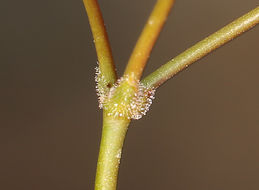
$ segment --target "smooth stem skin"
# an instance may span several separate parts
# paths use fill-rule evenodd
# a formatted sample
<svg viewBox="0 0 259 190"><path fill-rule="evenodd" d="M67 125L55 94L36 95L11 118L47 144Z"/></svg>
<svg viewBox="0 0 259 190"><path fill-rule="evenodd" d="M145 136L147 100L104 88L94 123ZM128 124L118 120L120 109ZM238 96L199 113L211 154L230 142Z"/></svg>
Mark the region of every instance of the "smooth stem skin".
<svg viewBox="0 0 259 190"><path fill-rule="evenodd" d="M138 40L130 58L124 74L127 75L132 76L134 72L135 80L139 80L142 74L144 68L149 57L151 51L165 22L166 19L173 5L174 1L175 0L158 0L140 36Z"/></svg>
<svg viewBox="0 0 259 190"><path fill-rule="evenodd" d="M158 87L177 73L182 70L188 66L192 63L198 60L217 48L228 42L242 33L248 30L254 26L259 23L259 6L243 16L232 22L203 40L199 42L176 57L167 63L163 65L154 72L149 75L141 81L143 85L149 88L156 88Z"/></svg>
<svg viewBox="0 0 259 190"><path fill-rule="evenodd" d="M115 83L117 79L113 58L109 42L107 33L105 28L104 23L99 6L97 0L83 0L85 6L89 21L93 36L97 54L98 59L101 73L102 73L103 77L106 82L110 86Z"/></svg>
<svg viewBox="0 0 259 190"><path fill-rule="evenodd" d="M103 127L102 136L99 155L97 167L96 179L95 184L95 190L116 190L118 172L120 161L122 149L125 137L128 127L130 120L125 118L116 118L107 116L104 109L103 120Z"/></svg>

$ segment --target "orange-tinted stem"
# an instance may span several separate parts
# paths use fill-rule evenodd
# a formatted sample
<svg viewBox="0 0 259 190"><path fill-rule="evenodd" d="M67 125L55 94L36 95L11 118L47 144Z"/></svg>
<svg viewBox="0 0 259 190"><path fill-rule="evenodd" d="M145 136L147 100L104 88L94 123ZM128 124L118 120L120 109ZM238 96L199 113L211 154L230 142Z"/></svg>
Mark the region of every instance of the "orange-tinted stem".
<svg viewBox="0 0 259 190"><path fill-rule="evenodd" d="M130 58L124 74L126 75L130 75L130 76L134 75L136 80L140 79L148 58L161 30L170 11L173 5L174 1L175 0L158 0L140 36L134 49Z"/></svg>

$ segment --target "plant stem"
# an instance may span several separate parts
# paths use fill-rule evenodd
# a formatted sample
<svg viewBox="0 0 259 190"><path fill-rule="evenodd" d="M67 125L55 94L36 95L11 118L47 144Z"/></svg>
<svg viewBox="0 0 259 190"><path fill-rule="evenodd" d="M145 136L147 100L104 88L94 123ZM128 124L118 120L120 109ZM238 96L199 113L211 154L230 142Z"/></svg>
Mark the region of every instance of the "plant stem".
<svg viewBox="0 0 259 190"><path fill-rule="evenodd" d="M149 75L143 79L142 83L148 88L156 88L158 87L177 73L182 70L188 66L192 63L198 60L217 48L228 42L242 33L250 29L254 26L259 23L259 6L243 16L237 19L211 35L203 40L199 42L176 57L170 61L163 65L154 72Z"/></svg>
<svg viewBox="0 0 259 190"><path fill-rule="evenodd" d="M116 118L107 116L104 109L103 120L103 128L99 156L97 167L96 179L95 184L95 190L116 190L118 172L121 155L124 140L130 120L125 118Z"/></svg>
<svg viewBox="0 0 259 190"><path fill-rule="evenodd" d="M130 58L124 74L127 75L131 75L133 72L136 79L137 80L139 80L141 76L146 63L151 51L158 36L172 7L174 0L158 0L140 36L138 40Z"/></svg>
<svg viewBox="0 0 259 190"><path fill-rule="evenodd" d="M88 16L90 25L92 32L96 49L98 59L100 68L100 70L106 83L111 85L114 84L117 79L113 58L110 45L102 16L97 0L83 0Z"/></svg>

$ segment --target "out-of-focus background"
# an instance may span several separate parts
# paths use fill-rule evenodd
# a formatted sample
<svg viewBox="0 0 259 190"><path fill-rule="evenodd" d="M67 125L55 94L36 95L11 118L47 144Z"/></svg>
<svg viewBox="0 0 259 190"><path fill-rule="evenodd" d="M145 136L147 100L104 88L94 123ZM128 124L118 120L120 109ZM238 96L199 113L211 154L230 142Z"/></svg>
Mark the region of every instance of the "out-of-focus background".
<svg viewBox="0 0 259 190"><path fill-rule="evenodd" d="M97 157L101 132L102 114L98 107L95 91L94 75L96 63L96 55L85 9L81 0L51 0L46 1L24 0L0 1L0 17L1 21L0 40L0 190L93 190ZM156 98L147 116L138 121L133 121L128 132L123 152L120 170L118 189L125 190L154 190L163 189L186 190L259 190L259 90L258 86L259 54L259 28L257 27L204 58L176 76L160 88L156 94ZM219 0L215 1L201 0L183 0L177 1L147 65L145 75L151 72L192 45L258 5L258 0ZM119 74L122 73L138 36L156 0L120 0L99 1L105 20Z"/></svg>

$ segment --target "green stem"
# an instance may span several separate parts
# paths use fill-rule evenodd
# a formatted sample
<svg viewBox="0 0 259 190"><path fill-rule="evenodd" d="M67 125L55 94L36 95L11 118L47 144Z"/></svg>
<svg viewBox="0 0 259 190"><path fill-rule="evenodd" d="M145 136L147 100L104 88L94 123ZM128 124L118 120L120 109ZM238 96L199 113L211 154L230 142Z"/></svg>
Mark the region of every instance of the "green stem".
<svg viewBox="0 0 259 190"><path fill-rule="evenodd" d="M103 115L103 127L101 143L100 148L99 157L97 165L97 169L95 185L95 190L116 190L118 172L120 161L122 149L125 137L130 120L125 118L119 118L109 117L105 112Z"/></svg>
<svg viewBox="0 0 259 190"><path fill-rule="evenodd" d="M158 69L143 79L142 83L148 88L156 88L158 87L177 73L182 70L188 66L192 63L198 60L217 48L228 42L242 33L248 30L254 26L259 23L259 6L248 13L229 24L193 46L182 53L167 63L163 65Z"/></svg>

